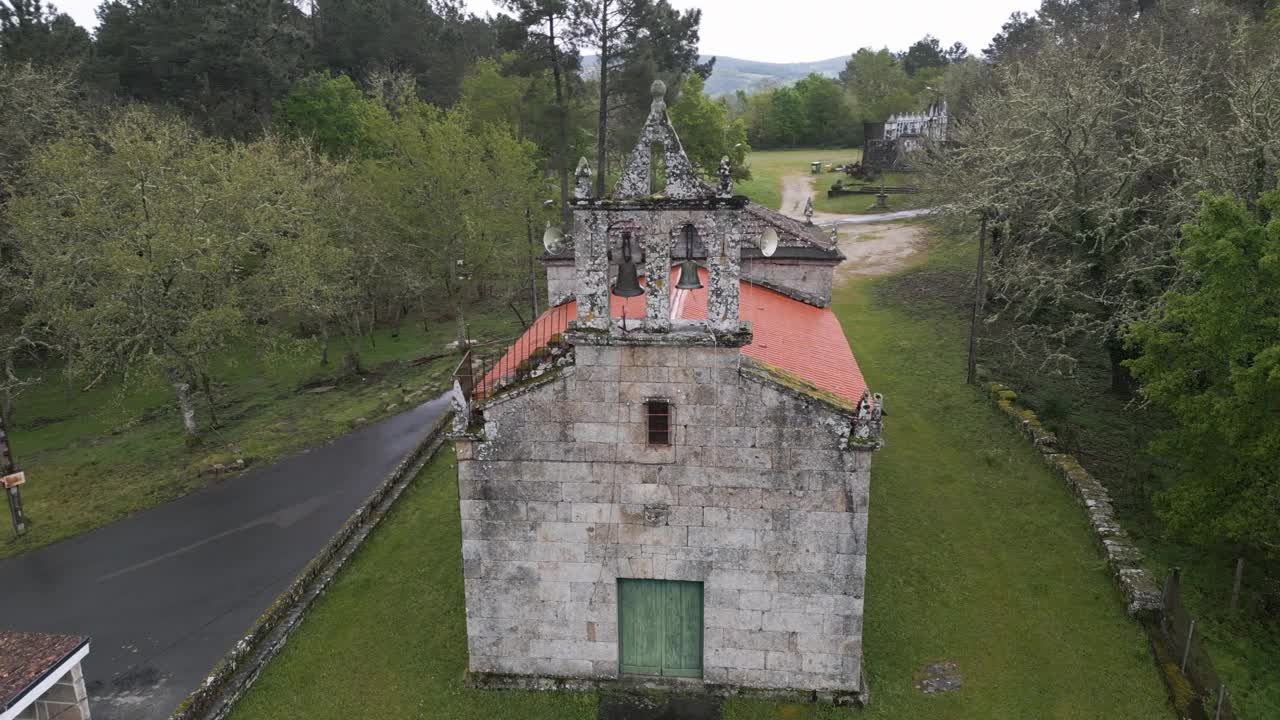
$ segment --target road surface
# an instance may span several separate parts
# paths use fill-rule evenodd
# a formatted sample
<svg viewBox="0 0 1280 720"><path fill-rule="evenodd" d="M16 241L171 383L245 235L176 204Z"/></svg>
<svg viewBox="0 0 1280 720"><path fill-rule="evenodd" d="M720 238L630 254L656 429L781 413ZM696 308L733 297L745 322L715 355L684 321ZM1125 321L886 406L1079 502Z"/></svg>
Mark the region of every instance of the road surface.
<svg viewBox="0 0 1280 720"><path fill-rule="evenodd" d="M256 468L206 489L72 539L0 563L0 624L14 630L90 635L93 640L84 668L94 720L147 720L164 718L199 682L441 415L449 404L443 396L417 408L346 435L328 444L269 466Z"/></svg>

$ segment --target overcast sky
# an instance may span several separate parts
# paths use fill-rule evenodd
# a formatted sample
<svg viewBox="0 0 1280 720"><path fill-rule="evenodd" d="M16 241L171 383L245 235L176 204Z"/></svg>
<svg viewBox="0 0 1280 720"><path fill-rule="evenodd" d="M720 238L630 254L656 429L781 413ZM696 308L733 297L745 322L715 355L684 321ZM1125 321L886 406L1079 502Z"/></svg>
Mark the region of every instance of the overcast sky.
<svg viewBox="0 0 1280 720"><path fill-rule="evenodd" d="M826 0L671 0L677 8L700 7L703 11L700 51L704 54L730 56L744 59L774 62L811 61L846 55L861 47L903 49L926 34L932 34L948 46L957 40L966 44L975 55L982 50L1012 12L1035 10L1040 0ZM101 0L52 0L54 4L88 28L96 25L95 10ZM478 14L497 12L495 0L465 0L470 8Z"/></svg>

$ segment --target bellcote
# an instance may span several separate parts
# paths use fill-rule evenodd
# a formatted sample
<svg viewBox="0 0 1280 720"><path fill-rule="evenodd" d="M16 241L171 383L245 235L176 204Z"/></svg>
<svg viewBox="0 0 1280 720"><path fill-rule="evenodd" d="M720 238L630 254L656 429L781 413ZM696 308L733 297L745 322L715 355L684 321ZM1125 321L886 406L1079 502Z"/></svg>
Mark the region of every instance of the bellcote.
<svg viewBox="0 0 1280 720"><path fill-rule="evenodd" d="M747 198L733 195L728 158L718 168L716 188L707 183L687 156L666 111L664 82L653 82L651 108L635 146L628 155L611 196L591 196L592 169L584 158L578 163L572 211L577 309L576 328L581 340L671 344L715 342L724 345L750 343L750 327L739 318L739 290L742 246L760 241L747 235L758 226L747 217ZM686 249L693 242L706 253L706 320L672 319L671 265L690 257ZM626 327L619 319L609 317L614 275L629 279L633 269L642 279L644 315L629 314ZM635 295L634 286L628 280L623 294ZM626 248L633 266L627 265Z"/></svg>

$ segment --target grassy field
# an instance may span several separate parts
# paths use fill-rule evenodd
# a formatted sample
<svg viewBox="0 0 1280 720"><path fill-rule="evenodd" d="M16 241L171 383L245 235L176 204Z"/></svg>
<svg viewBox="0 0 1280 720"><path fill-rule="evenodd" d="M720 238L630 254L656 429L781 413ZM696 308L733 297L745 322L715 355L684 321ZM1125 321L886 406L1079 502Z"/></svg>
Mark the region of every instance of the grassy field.
<svg viewBox="0 0 1280 720"><path fill-rule="evenodd" d="M827 192L833 184L839 181L846 186L880 188L880 179L867 183L851 180L841 173L824 173L815 182L814 208L820 212L851 214L871 214L926 207L931 205L932 197L926 192L911 194L889 194L887 202L888 208L878 209L874 207L876 200L875 195L847 195L835 197L828 197ZM919 186L923 180L919 173L898 173L890 172L883 175L884 185L890 187Z"/></svg>
<svg viewBox="0 0 1280 720"><path fill-rule="evenodd" d="M967 261L962 248L938 247L924 267L895 278L861 282L838 293L835 306L871 387L887 394L886 445L873 462L864 647L873 704L863 711L746 700L727 701L723 715L732 720L801 719L861 717L894 720L1004 719L1143 720L1171 717L1144 635L1126 614L1068 490L1042 466L1025 442L963 378L964 335L953 308L932 299L928 273ZM482 692L460 687L466 660L456 485L451 454L443 450L348 566L233 715L235 720L305 717L321 720L369 714L431 718L594 718L595 695ZM963 677L962 690L928 697L912 688L913 674L939 659L957 662Z"/></svg>
<svg viewBox="0 0 1280 720"><path fill-rule="evenodd" d="M781 205L782 179L788 175L810 175L810 163L818 160L824 162L824 172L814 176L814 207L816 211L847 214L871 214L924 207L931 205L931 197L926 193L889 195L888 209L882 210L874 208L875 197L870 195L850 195L832 198L827 197L827 190L838 180L859 187L862 183L848 179L843 172L825 172L826 164L837 165L860 160L862 156L861 148L847 149L807 149L752 152L747 158L753 176L750 180L737 183L736 190L762 205L776 209ZM917 186L923 181L917 173L886 173L884 179L886 186ZM878 179L872 186L879 187Z"/></svg>
<svg viewBox="0 0 1280 720"><path fill-rule="evenodd" d="M1076 346L1072 351L1080 361L1073 377L1054 375L1010 360L1017 356L999 343L984 346L980 359L990 376L1017 389L1020 400L1028 404L1093 474L1109 488L1120 520L1144 554L1148 566L1158 578L1166 578L1172 567L1181 567L1183 599L1197 620L1197 629L1230 691L1237 716L1250 719L1280 718L1280 618L1264 603L1264 597L1280 598L1280 589L1271 578L1280 577L1280 567L1265 568L1252 558L1246 568L1240 610L1230 611L1230 597L1237 554L1231 547L1210 548L1187 545L1167 536L1153 510L1153 497L1165 484L1161 461L1146 452L1147 445L1168 420L1156 410L1110 391L1110 371L1108 355L1097 346ZM997 322L987 332L995 338L1004 327ZM963 270L966 283L973 271Z"/></svg>
<svg viewBox="0 0 1280 720"><path fill-rule="evenodd" d="M751 152L747 159L752 175L750 180L735 183L735 192L743 194L763 206L776 209L781 205L782 177L793 174L810 174L810 162L819 161L825 164L842 164L861 160L861 148L847 149L807 149ZM844 175L839 173L824 173L819 177L833 180Z"/></svg>
<svg viewBox="0 0 1280 720"><path fill-rule="evenodd" d="M384 328L364 340L361 352L367 375L339 382L327 393L309 392L335 374L335 365L321 366L317 351L283 356L268 354L255 347L242 347L217 363L214 374L220 428L205 431L198 444L186 442L170 387L160 382L139 382L129 387L103 382L87 392L69 384L56 367L38 371L46 380L17 398L11 436L14 456L30 480L22 489L29 531L20 541L5 531L0 542L0 558L17 554L81 533L182 495L225 477L206 472L213 465L243 458L257 466L332 439L359 424L408 408L408 402L424 401L445 387L457 358L452 356L414 367L405 362L441 350L456 332L453 321L442 317L426 324L406 322L397 338ZM475 313L472 334L480 338L508 337L520 331L512 313L497 309ZM203 398L196 409L202 424L208 418ZM340 362L342 348L335 342L333 362Z"/></svg>

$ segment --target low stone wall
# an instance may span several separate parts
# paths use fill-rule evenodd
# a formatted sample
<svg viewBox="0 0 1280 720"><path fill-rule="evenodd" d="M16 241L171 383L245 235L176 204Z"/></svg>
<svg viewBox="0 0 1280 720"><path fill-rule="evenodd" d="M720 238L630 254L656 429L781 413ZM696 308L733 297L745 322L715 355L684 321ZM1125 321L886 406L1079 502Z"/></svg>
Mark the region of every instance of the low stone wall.
<svg viewBox="0 0 1280 720"><path fill-rule="evenodd" d="M264 667L279 651L310 608L316 598L321 595L346 562L385 516L420 469L442 444L445 430L451 425L452 413L446 412L413 450L408 453L371 495L351 516L304 568L294 581L259 618L205 679L172 713L170 720L220 720L228 715L236 702L253 684Z"/></svg>
<svg viewBox="0 0 1280 720"><path fill-rule="evenodd" d="M1101 547L1108 567L1125 599L1128 612L1144 621L1152 620L1162 609L1162 594L1152 575L1143 567L1141 554L1125 531L1118 525L1108 492L1100 482L1081 466L1074 456L1061 450L1056 436L1043 426L1034 412L1018 403L1016 393L1005 385L990 383L987 390L997 406L1031 441L1040 454L1041 458L1072 490L1079 504L1084 508L1089 528Z"/></svg>

